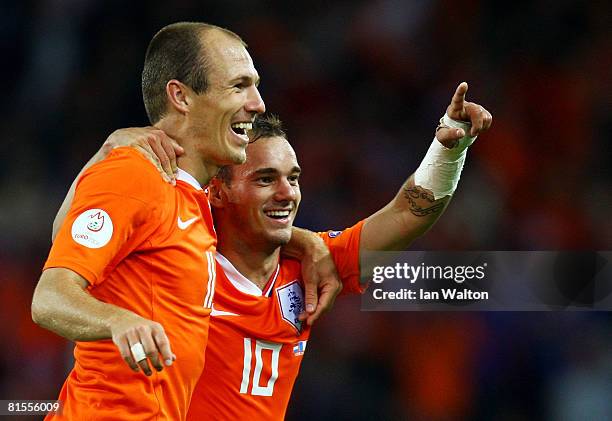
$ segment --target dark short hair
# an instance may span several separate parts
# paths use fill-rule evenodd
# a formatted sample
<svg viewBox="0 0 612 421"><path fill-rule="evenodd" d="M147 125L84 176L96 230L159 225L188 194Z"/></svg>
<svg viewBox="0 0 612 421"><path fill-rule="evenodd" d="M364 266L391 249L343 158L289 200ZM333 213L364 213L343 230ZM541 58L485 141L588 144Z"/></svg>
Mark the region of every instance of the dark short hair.
<svg viewBox="0 0 612 421"><path fill-rule="evenodd" d="M253 129L248 134L250 139L250 143L253 143L261 138L277 137L281 137L287 140L287 136L282 123L278 116L274 114L268 114L260 115L262 114L256 116L253 125Z"/></svg>
<svg viewBox="0 0 612 421"><path fill-rule="evenodd" d="M274 114L269 114L261 115L262 114L256 116L253 124L253 129L248 134L250 141L249 143L253 143L262 138L280 137L287 140L287 136L282 123L278 116ZM216 176L218 178L225 184L230 185L232 180L232 165L228 165L220 168Z"/></svg>
<svg viewBox="0 0 612 421"><path fill-rule="evenodd" d="M238 35L231 31L214 25L198 22L178 22L164 27L153 37L147 48L142 76L142 91L145 108L151 124L155 124L163 117L167 110L166 85L169 80L176 79L187 85L197 94L205 93L208 88L208 73L210 66L206 51L206 46L201 43L202 35L211 30L216 29L246 45Z"/></svg>

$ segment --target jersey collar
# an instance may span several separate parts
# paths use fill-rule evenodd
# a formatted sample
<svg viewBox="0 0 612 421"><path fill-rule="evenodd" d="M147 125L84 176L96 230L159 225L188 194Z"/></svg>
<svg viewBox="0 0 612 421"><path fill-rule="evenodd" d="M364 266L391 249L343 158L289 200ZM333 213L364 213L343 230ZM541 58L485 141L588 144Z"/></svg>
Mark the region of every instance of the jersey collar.
<svg viewBox="0 0 612 421"><path fill-rule="evenodd" d="M198 181L191 175L185 171L179 168L178 167L177 180L182 181L190 185L196 189L197 190L203 190L203 189Z"/></svg>
<svg viewBox="0 0 612 421"><path fill-rule="evenodd" d="M271 279L266 286L266 292L262 291L257 285L241 274L229 260L218 251L215 254L216 260L222 268L227 278L237 290L246 294L256 296L269 296L277 278L279 273L280 265L278 265Z"/></svg>

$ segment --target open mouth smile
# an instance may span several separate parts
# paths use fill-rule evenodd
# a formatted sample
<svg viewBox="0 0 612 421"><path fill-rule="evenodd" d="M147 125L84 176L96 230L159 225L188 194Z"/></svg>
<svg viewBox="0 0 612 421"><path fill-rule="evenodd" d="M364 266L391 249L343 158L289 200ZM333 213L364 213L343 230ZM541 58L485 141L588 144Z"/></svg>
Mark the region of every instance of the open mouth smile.
<svg viewBox="0 0 612 421"><path fill-rule="evenodd" d="M287 224L290 220L290 216L292 211L287 209L285 210L267 210L263 212L266 216L266 217L271 219L276 222L283 224Z"/></svg>
<svg viewBox="0 0 612 421"><path fill-rule="evenodd" d="M252 122L237 122L232 124L231 125L231 131L239 137L244 141L248 143L249 139L247 133L251 130L253 125Z"/></svg>

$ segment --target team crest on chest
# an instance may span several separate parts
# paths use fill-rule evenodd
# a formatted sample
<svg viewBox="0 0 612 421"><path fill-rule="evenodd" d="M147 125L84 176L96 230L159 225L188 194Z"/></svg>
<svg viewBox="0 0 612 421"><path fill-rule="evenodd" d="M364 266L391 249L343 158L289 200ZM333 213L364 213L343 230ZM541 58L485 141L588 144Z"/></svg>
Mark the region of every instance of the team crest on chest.
<svg viewBox="0 0 612 421"><path fill-rule="evenodd" d="M299 332L301 331L302 322L298 318L299 314L304 310L304 300L302 288L297 280L292 282L277 289L276 292L282 318L289 323Z"/></svg>

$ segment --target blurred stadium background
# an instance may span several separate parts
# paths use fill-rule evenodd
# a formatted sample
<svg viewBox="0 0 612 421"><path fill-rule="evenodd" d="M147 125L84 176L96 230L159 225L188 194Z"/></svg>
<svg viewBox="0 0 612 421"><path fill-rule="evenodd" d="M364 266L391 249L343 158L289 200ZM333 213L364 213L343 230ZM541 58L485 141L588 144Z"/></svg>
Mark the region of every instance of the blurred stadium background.
<svg viewBox="0 0 612 421"><path fill-rule="evenodd" d="M417 166L432 139L433 130L458 82L465 80L470 84L468 99L484 104L494 115L493 128L472 147L457 195L441 222L413 249L490 250L610 250L612 241L612 147L612 6L606 1L543 0L506 2L402 0L278 2L227 0L213 3L193 0L157 1L48 0L44 1L3 1L0 6L1 77L5 93L0 105L0 399L55 399L71 363L71 344L32 324L29 313L31 294L49 247L52 219L73 177L114 128L147 124L140 92L140 73L146 45L153 34L164 25L178 20L200 20L226 26L245 38L262 78L261 88L268 110L278 113L285 123L303 169L303 202L298 225L318 230L348 226L384 205ZM612 420L612 318L609 313L367 313L359 311L359 297L339 298L334 311L318 325L309 344L287 419L386 420Z"/></svg>

